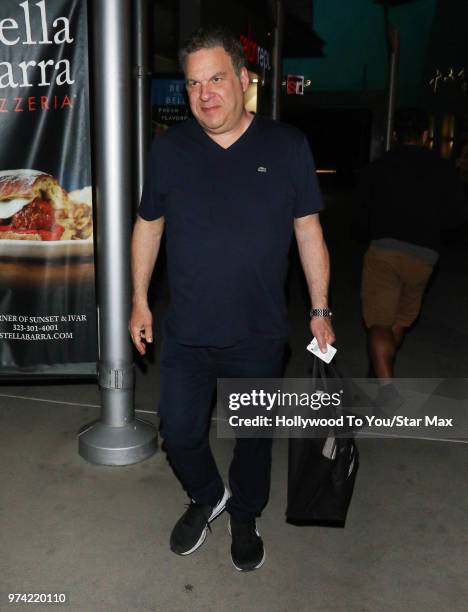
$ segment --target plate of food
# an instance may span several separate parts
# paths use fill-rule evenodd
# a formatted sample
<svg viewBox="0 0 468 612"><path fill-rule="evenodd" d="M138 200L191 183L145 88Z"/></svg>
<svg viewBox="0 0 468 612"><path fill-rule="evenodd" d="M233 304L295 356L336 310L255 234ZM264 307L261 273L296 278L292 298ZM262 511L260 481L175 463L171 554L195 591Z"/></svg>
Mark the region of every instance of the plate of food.
<svg viewBox="0 0 468 612"><path fill-rule="evenodd" d="M93 256L93 247L92 187L88 186L68 193L53 176L37 170L22 169L0 171L0 257L17 258L82 257Z"/></svg>

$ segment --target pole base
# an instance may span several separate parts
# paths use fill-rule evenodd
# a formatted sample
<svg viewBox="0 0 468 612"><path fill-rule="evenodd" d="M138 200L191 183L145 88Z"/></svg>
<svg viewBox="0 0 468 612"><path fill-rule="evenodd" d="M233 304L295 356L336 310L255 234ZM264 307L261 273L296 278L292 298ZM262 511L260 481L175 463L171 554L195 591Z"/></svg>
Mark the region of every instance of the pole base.
<svg viewBox="0 0 468 612"><path fill-rule="evenodd" d="M85 425L78 434L79 442L79 455L91 463L105 465L122 466L138 463L152 456L157 451L157 431L153 425L139 419L134 420L122 426L114 427L105 424L99 421Z"/></svg>

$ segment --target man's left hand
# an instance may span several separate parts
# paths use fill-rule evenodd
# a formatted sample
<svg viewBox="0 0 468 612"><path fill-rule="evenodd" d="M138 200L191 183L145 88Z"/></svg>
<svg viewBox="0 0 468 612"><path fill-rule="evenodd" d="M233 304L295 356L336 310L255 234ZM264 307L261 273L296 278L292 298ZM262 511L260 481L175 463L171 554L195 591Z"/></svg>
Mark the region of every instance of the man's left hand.
<svg viewBox="0 0 468 612"><path fill-rule="evenodd" d="M320 350L325 353L327 350L327 343L332 345L336 338L331 322L330 318L324 317L312 317L310 323L310 327L312 334L317 340Z"/></svg>

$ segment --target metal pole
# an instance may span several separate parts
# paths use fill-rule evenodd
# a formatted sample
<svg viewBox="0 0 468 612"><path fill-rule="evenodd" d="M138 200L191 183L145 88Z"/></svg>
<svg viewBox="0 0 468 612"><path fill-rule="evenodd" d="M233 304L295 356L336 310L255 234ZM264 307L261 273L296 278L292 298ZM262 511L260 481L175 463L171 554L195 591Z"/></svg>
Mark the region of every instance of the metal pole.
<svg viewBox="0 0 468 612"><path fill-rule="evenodd" d="M387 96L387 112L385 138L385 151L390 150L393 142L393 121L396 101L397 85L397 74L399 54L399 36L397 30L390 24L389 13L389 7L387 3L383 5L389 62L389 70Z"/></svg>
<svg viewBox="0 0 468 612"><path fill-rule="evenodd" d="M135 0L134 5L135 51L135 67L134 71L136 104L135 102L136 140L136 197L134 201L135 205L139 202L143 188L147 154L149 149L151 134L150 99L149 85L148 56L149 49L148 40L148 29L149 13L147 0Z"/></svg>
<svg viewBox="0 0 468 612"><path fill-rule="evenodd" d="M397 77L399 53L399 38L397 30L393 30L392 33L394 44L390 54L389 69L388 96L387 107L386 134L385 139L385 148L387 151L391 149L393 138L393 121L396 103L397 85Z"/></svg>
<svg viewBox="0 0 468 612"><path fill-rule="evenodd" d="M131 288L129 264L130 258L131 200L132 195L131 168L132 157L131 142L131 81L130 74L131 48L130 35L131 21L130 0L92 0L93 46L93 89L94 131L93 136L97 216L97 282L100 352L98 370L102 409L100 421L84 426L79 435L79 452L82 457L94 463L110 465L125 465L141 461L153 454L156 448L156 431L151 425L135 419L133 404L134 370L127 325L130 310Z"/></svg>
<svg viewBox="0 0 468 612"><path fill-rule="evenodd" d="M282 85L282 54L283 40L284 18L282 0L276 0L275 5L275 18L274 41L274 45L272 57L273 69L272 98L272 117L275 121L280 119L280 108Z"/></svg>

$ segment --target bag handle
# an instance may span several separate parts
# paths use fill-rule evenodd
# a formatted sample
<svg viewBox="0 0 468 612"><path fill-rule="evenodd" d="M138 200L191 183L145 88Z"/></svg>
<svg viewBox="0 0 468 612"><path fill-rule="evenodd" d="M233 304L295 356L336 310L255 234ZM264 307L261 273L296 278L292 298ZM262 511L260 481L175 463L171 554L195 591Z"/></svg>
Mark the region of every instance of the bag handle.
<svg viewBox="0 0 468 612"><path fill-rule="evenodd" d="M314 355L313 373L314 379L314 387L316 387L316 382L317 374L318 372L318 377L323 386L324 390L328 393L330 389L327 374L327 370L329 371L334 379L338 381L343 380L338 370L335 365L331 362L327 364L322 360ZM341 416L343 412L341 404L339 407L335 407L335 416Z"/></svg>
<svg viewBox="0 0 468 612"><path fill-rule="evenodd" d="M319 359L314 356L313 357L312 378L313 387L316 388L318 377L319 379Z"/></svg>
<svg viewBox="0 0 468 612"><path fill-rule="evenodd" d="M320 378L326 392L328 392L329 391L329 387L327 379L326 371L324 362L319 358L315 356L315 360L318 362L318 366L319 374Z"/></svg>

